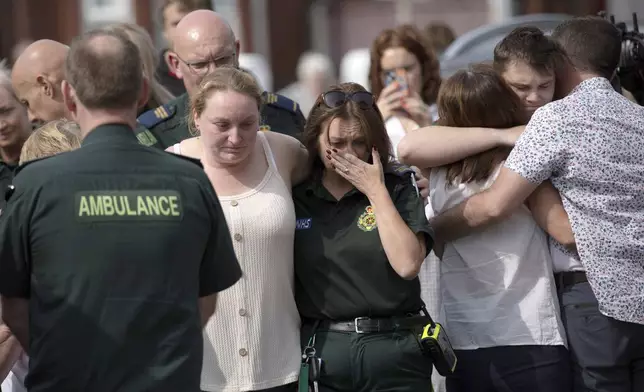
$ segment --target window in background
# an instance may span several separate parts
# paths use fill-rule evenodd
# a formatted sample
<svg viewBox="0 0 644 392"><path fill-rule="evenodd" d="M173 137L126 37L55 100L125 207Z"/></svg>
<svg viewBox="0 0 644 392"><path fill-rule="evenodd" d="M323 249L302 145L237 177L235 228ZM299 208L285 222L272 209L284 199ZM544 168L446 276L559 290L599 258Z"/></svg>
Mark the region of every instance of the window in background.
<svg viewBox="0 0 644 392"><path fill-rule="evenodd" d="M606 0L568 0L564 1L558 0L519 0L518 2L517 9L519 14L544 13L558 13L574 15L594 15L601 11L606 9Z"/></svg>
<svg viewBox="0 0 644 392"><path fill-rule="evenodd" d="M133 0L82 0L82 26L85 31L96 28L106 24L118 22L127 22L136 23Z"/></svg>

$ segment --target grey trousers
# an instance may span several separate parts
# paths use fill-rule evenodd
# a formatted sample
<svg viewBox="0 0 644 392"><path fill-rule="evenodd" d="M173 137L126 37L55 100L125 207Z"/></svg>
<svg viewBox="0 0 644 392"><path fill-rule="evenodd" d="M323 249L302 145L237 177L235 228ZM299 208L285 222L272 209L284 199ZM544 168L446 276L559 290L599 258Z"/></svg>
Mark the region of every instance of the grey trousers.
<svg viewBox="0 0 644 392"><path fill-rule="evenodd" d="M603 315L599 311L597 301L588 282L584 282L561 288L559 294L563 321L567 332L569 349L571 354L571 364L575 392L627 392L644 391L644 325L623 322Z"/></svg>

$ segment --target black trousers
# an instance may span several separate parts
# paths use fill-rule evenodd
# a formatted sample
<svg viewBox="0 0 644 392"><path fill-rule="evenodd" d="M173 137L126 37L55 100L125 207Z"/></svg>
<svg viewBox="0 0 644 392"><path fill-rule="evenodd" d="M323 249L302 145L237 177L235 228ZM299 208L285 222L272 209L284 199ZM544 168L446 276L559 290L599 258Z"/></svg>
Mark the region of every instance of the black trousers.
<svg viewBox="0 0 644 392"><path fill-rule="evenodd" d="M571 353L571 362L575 392L629 392L644 391L644 325L623 322L603 315L599 311L597 301L588 282L575 284L561 289L559 293L563 321L567 331L569 348Z"/></svg>
<svg viewBox="0 0 644 392"><path fill-rule="evenodd" d="M321 376L318 385L320 392L374 392L378 391L399 392L432 392L431 375L433 367L431 359L422 353L417 334L410 331L402 331L386 333L363 334L329 331L318 329L316 333L315 346L317 356L323 360ZM304 348L311 336L311 324L302 326L301 341Z"/></svg>
<svg viewBox="0 0 644 392"><path fill-rule="evenodd" d="M568 352L564 346L525 345L527 346L502 346L470 350L455 350L458 360L455 373L446 379L447 392L570 392L571 384L570 379L569 356Z"/></svg>

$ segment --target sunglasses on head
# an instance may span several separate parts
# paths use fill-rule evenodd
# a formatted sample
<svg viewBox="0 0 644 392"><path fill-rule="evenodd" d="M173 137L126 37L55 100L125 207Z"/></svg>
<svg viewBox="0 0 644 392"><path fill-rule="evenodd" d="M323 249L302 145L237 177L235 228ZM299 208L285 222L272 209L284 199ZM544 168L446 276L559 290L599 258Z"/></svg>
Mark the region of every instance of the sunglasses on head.
<svg viewBox="0 0 644 392"><path fill-rule="evenodd" d="M322 94L322 100L327 107L331 108L335 108L343 105L350 100L351 101L356 102L361 109L366 109L371 108L374 104L374 98L372 94L368 92L364 91L360 91L351 93L346 93L342 91L329 91Z"/></svg>

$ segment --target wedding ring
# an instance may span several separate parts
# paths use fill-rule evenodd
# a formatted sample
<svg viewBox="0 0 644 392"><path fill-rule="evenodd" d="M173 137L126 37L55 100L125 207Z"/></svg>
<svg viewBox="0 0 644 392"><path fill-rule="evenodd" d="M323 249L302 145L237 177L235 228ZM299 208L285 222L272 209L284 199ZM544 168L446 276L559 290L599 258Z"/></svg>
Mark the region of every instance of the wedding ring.
<svg viewBox="0 0 644 392"><path fill-rule="evenodd" d="M346 173L350 172L349 171L348 167L347 169L346 167L343 171Z"/></svg>

